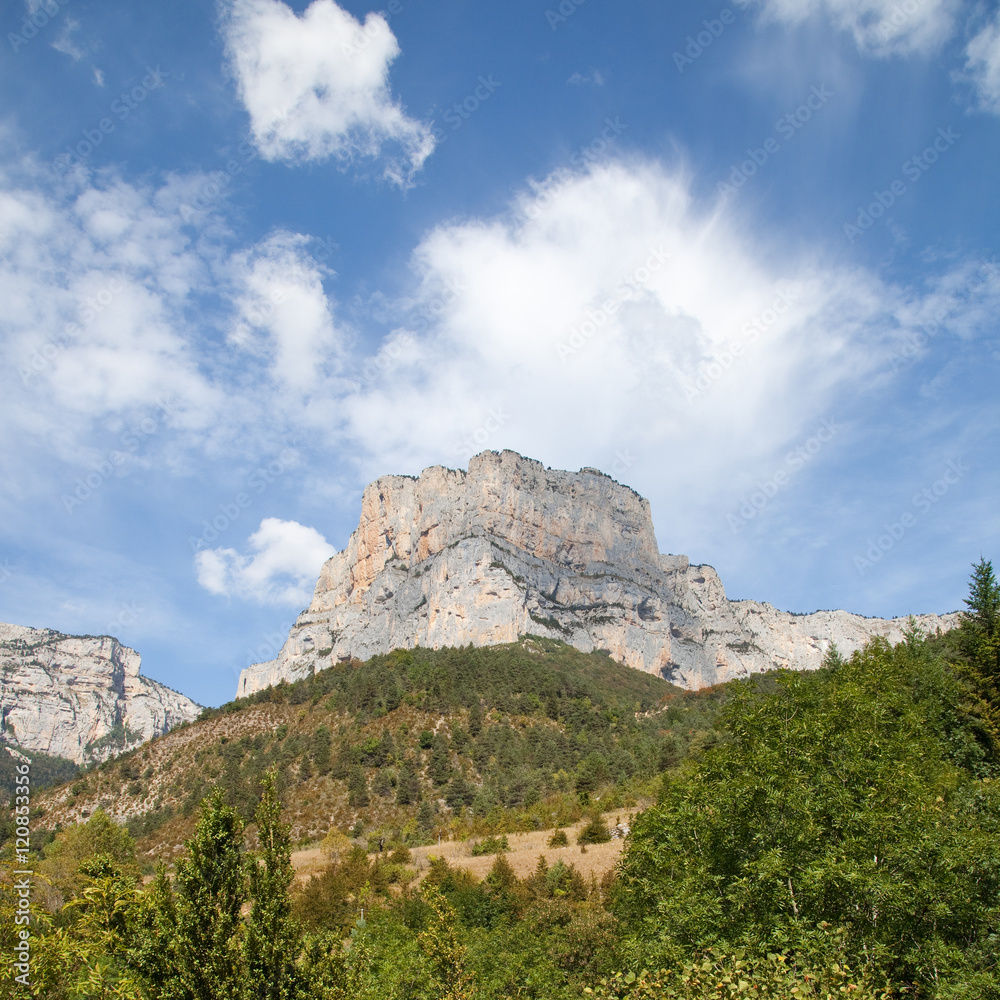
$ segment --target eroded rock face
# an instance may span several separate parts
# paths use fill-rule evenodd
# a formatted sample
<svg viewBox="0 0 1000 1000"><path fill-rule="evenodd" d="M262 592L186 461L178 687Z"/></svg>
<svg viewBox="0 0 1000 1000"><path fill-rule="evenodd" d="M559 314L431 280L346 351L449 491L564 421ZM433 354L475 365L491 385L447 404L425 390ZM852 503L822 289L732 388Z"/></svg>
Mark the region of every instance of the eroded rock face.
<svg viewBox="0 0 1000 1000"><path fill-rule="evenodd" d="M659 674L681 686L696 689L779 666L814 669L834 641L846 656L877 634L899 641L908 620L869 619L839 611L796 616L753 601L729 602L716 572L710 566L689 564L688 557L659 553L647 500L597 470L558 471L509 451L483 453L471 459L468 472L431 466L418 477L382 476L364 490L360 521L346 548L324 563L310 607L300 616L276 659L249 667L241 673L237 695L242 696L283 680L296 680L337 662L419 645L433 647L506 643L528 632L561 639L584 651L603 648L620 663ZM917 622L928 630L953 627L958 616L923 615Z"/></svg>
<svg viewBox="0 0 1000 1000"><path fill-rule="evenodd" d="M140 655L111 637L77 637L46 630L0 623L0 726L5 741L23 748L68 758L78 763L103 760L199 715L200 705L161 684L140 675Z"/></svg>

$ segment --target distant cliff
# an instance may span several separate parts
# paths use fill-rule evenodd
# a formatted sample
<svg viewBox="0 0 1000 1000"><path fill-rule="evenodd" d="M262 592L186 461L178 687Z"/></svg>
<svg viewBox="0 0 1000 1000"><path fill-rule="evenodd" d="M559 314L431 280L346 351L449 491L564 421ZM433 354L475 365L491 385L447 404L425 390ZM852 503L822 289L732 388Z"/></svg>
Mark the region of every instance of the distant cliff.
<svg viewBox="0 0 1000 1000"><path fill-rule="evenodd" d="M561 639L584 651L606 649L615 660L689 688L700 688L775 667L816 668L833 642L846 656L876 635L899 641L908 620L870 619L840 611L793 615L754 601L729 602L714 568L690 564L686 556L660 554L647 500L597 470L557 471L509 451L481 453L470 460L468 472L433 466L416 477L384 476L364 490L360 520L345 549L324 563L310 607L300 616L275 660L250 666L240 674L239 697L284 679L294 680L351 657L364 658L399 647L481 645L509 642L528 632ZM920 615L917 620L924 629L949 628L958 622L954 615Z"/></svg>
<svg viewBox="0 0 1000 1000"><path fill-rule="evenodd" d="M188 698L140 674L140 656L111 637L68 636L54 631L0 623L0 735L8 744L85 763L103 760L199 715L200 707Z"/></svg>

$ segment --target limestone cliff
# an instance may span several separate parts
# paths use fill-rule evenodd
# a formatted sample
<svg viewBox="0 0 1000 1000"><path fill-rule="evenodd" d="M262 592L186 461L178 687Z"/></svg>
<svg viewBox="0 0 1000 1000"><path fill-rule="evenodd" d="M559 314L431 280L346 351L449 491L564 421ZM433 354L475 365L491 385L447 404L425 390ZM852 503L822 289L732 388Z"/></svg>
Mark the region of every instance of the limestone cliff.
<svg viewBox="0 0 1000 1000"><path fill-rule="evenodd" d="M253 665L240 674L239 697L285 679L292 681L351 657L364 658L399 647L481 645L510 642L529 632L562 639L581 650L603 649L623 664L658 674L683 687L699 688L778 666L815 669L833 641L846 656L876 634L898 642L907 620L869 619L839 611L796 616L753 601L729 602L717 573L708 565L691 565L686 556L660 554L647 500L597 470L557 471L509 451L481 453L470 460L468 472L431 466L418 477L384 476L364 490L360 522L344 549L324 563L310 607L301 614L275 660ZM928 630L952 627L957 616L923 615L917 622Z"/></svg>
<svg viewBox="0 0 1000 1000"><path fill-rule="evenodd" d="M199 715L200 707L190 699L140 674L140 655L111 637L68 636L55 631L0 624L0 736L11 745L68 758L78 763L103 760Z"/></svg>

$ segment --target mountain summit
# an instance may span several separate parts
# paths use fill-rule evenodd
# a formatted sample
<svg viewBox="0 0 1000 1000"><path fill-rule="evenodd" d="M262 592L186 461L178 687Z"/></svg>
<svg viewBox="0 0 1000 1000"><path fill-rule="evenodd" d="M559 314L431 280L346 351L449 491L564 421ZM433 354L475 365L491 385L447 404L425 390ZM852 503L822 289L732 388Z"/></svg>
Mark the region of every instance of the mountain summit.
<svg viewBox="0 0 1000 1000"><path fill-rule="evenodd" d="M840 611L794 615L754 601L729 601L716 571L708 565L692 565L686 556L659 553L648 501L598 470L559 471L510 451L486 451L470 459L468 472L432 466L417 476L383 476L364 490L360 520L345 549L324 563L310 607L300 615L276 659L243 670L236 695L243 696L283 680L293 681L353 657L362 659L397 648L499 644L532 633L565 641L584 652L602 648L622 664L659 675L681 687L700 688L776 667L816 668L833 642L845 656L878 634L899 642L909 619L870 619ZM958 616L922 615L916 622L927 630L952 628Z"/></svg>

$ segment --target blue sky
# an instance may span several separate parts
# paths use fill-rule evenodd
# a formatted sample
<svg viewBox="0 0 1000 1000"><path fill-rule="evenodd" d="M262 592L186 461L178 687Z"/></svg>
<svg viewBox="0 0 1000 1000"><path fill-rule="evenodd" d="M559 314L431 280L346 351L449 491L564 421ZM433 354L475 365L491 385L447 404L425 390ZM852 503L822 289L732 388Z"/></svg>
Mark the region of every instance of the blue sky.
<svg viewBox="0 0 1000 1000"><path fill-rule="evenodd" d="M321 560L343 546L357 522L362 486L377 475L464 464L474 451L509 447L557 468L598 467L650 498L660 549L716 566L731 597L754 597L797 612L836 607L880 617L960 608L972 560L999 556L998 382L1000 363L1000 17L995 4L936 0L752 0L729 4L395 0L385 5L253 1L142 3L30 0L3 6L0 46L0 332L0 620L76 633L113 633L142 653L145 673L211 705L232 697L240 668L272 655L310 594Z"/></svg>

